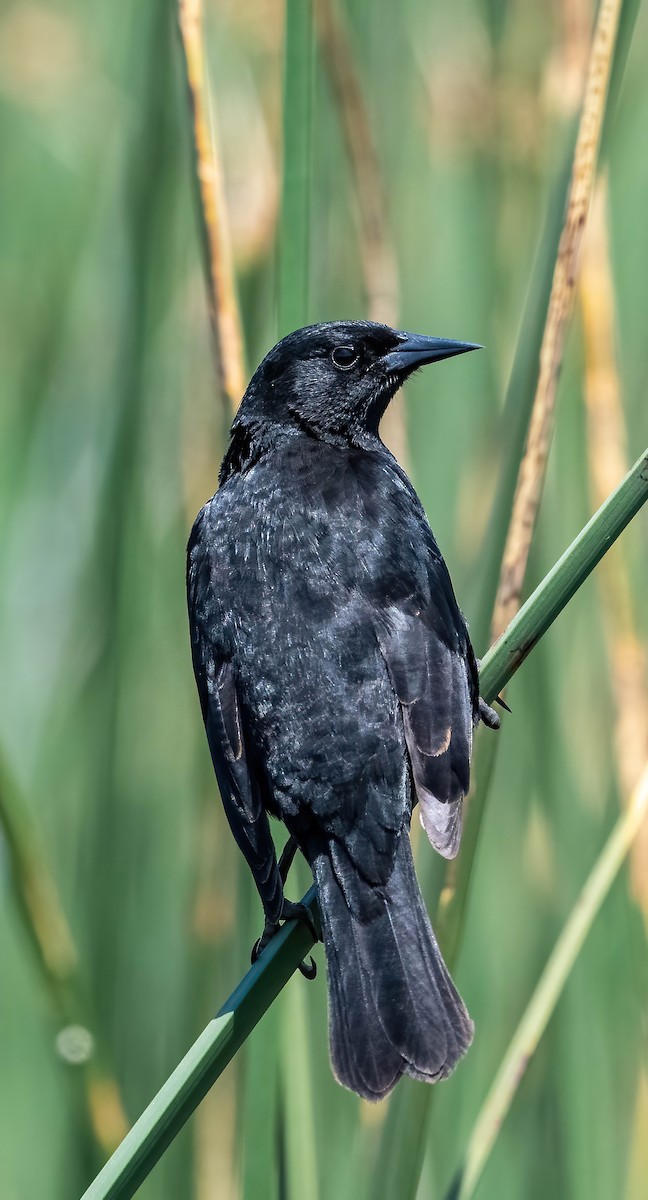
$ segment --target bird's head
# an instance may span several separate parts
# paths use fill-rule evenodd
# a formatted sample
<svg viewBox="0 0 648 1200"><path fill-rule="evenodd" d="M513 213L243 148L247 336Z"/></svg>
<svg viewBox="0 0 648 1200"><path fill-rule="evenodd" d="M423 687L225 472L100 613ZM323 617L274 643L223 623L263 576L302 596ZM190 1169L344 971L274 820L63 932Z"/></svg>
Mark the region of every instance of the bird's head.
<svg viewBox="0 0 648 1200"><path fill-rule="evenodd" d="M424 365L479 348L474 344L398 331L384 325L362 321L335 321L305 327L285 336L265 357L250 382L233 427L260 422L296 426L322 438L362 443L369 436L377 435L379 422L389 402L409 375Z"/></svg>

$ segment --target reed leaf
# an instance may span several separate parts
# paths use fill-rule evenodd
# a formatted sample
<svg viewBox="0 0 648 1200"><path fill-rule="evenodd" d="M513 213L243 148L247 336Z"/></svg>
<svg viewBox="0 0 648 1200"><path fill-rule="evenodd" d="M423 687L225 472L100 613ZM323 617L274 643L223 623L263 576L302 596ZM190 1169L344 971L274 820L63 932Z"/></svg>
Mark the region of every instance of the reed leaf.
<svg viewBox="0 0 648 1200"><path fill-rule="evenodd" d="M618 820L591 872L550 956L507 1050L469 1138L464 1163L447 1194L447 1200L468 1200L473 1194L515 1095L549 1021L571 970L581 950L586 937L634 841L644 824L648 805L648 764L644 769L626 808Z"/></svg>

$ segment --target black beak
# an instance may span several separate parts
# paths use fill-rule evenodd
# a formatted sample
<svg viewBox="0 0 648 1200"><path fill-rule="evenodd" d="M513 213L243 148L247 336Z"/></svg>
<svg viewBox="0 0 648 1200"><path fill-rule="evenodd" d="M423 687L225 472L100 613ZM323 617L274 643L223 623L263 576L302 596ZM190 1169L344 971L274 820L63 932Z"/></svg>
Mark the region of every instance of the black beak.
<svg viewBox="0 0 648 1200"><path fill-rule="evenodd" d="M482 348L479 344L470 343L407 333L402 335L402 339L394 349L382 357L381 362L390 371L410 371L417 367Z"/></svg>

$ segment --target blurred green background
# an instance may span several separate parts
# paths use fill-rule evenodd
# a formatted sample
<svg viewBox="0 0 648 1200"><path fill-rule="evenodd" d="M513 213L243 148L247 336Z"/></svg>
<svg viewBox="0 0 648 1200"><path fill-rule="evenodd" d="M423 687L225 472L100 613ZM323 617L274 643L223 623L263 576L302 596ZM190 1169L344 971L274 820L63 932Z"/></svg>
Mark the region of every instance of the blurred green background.
<svg viewBox="0 0 648 1200"><path fill-rule="evenodd" d="M223 444L223 408L214 373L192 174L192 136L174 4L169 0L3 0L0 4L0 132L3 166L0 231L0 663L0 745L4 821L18 830L19 846L0 828L0 1195L3 1200L70 1200L84 1190L126 1121L134 1120L245 970L262 914L220 810L191 673L184 593L184 547L195 512L214 490ZM466 0L344 1L343 15L375 142L400 286L399 325L484 344L486 351L433 369L408 384L405 410L410 466L469 620L477 616L490 508L503 458L502 402L550 189L580 100L594 13L591 0ZM513 682L456 978L477 1026L474 1046L451 1080L437 1089L419 1194L422 1200L444 1197L481 1102L553 943L618 813L620 803L605 613L596 577L586 584ZM648 1195L645 1000L648 975L643 914L623 870L585 945L477 1188L479 1198L602 1200ZM335 1085L328 1067L323 959L316 984L294 979L142 1189L147 1200L360 1196L366 1194L387 1105L365 1106ZM281 179L283 7L277 0L207 0L205 37L248 361L254 366L277 337L277 227ZM606 158L617 359L630 463L646 443L648 379L645 296L648 261L648 16L639 13ZM325 61L315 48L307 319L366 316L357 198ZM577 308L559 392L559 415L527 583L536 584L593 511L581 317ZM648 638L648 523L642 514L622 539L640 642ZM74 960L58 915L59 901L76 947ZM648 856L632 861L636 879L648 878Z"/></svg>

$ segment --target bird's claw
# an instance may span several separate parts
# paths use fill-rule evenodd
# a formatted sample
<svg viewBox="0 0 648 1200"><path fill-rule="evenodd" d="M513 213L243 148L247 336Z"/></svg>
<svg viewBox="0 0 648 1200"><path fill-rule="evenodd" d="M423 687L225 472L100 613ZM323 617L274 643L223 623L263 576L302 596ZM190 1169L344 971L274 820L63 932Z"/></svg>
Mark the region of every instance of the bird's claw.
<svg viewBox="0 0 648 1200"><path fill-rule="evenodd" d="M479 701L479 717L481 721L491 729L496 730L500 728L501 723L500 718L493 708L488 705L484 699L480 696Z"/></svg>
<svg viewBox="0 0 648 1200"><path fill-rule="evenodd" d="M281 921L301 920L306 924L316 942L321 940L321 934L316 925L307 906L301 903L290 902L284 899L279 921L275 922L266 920L262 936L255 943L251 952L251 963L254 964L279 930ZM314 980L317 974L317 966L313 958L309 956L310 962L302 961L299 965L300 972L307 980Z"/></svg>
<svg viewBox="0 0 648 1200"><path fill-rule="evenodd" d="M280 927L278 922L273 922L266 920L263 933L259 939L254 944L251 953L251 963L254 964L278 931Z"/></svg>
<svg viewBox="0 0 648 1200"><path fill-rule="evenodd" d="M282 915L282 920L301 920L307 925L315 942L321 940L321 933L315 923L307 906L300 902L296 903L284 900ZM300 972L307 980L314 980L317 974L317 966L312 956L309 956L310 960L309 966L304 959L299 965Z"/></svg>

